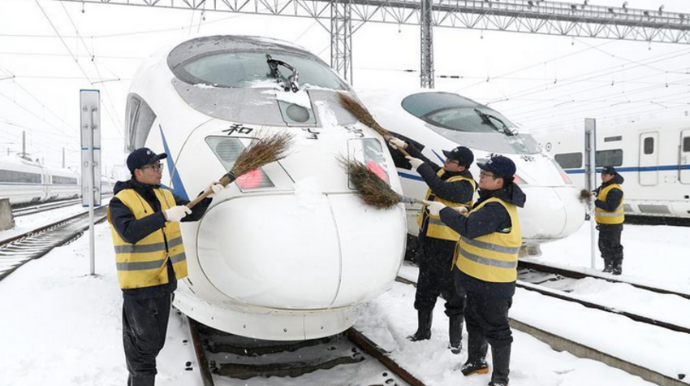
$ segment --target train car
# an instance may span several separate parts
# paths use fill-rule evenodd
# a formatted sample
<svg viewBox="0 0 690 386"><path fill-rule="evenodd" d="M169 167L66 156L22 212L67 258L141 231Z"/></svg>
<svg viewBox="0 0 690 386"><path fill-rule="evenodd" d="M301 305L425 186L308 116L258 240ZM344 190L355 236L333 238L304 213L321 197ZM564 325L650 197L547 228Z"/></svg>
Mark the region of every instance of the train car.
<svg viewBox="0 0 690 386"><path fill-rule="evenodd" d="M45 167L36 162L20 157L0 157L0 196L9 198L11 205L15 205L78 197L80 193L79 176L67 169L54 169Z"/></svg>
<svg viewBox="0 0 690 386"><path fill-rule="evenodd" d="M377 210L360 202L337 158L341 156L376 165L395 192L403 193L394 164L381 136L358 122L338 104L338 92L353 94L349 86L320 59L304 49L283 41L243 36L212 36L188 40L147 60L134 77L127 102L126 147L130 150L144 146L168 155L163 181L177 195L191 199L232 167L239 153L255 138L283 131L295 135L289 157L240 178L216 197L201 221L181 223L190 276L180 282L173 305L190 317L212 327L235 334L268 340L299 340L330 336L348 328L356 321L357 306L383 292L395 278L405 252L405 212L402 204L388 210Z"/></svg>
<svg viewBox="0 0 690 386"><path fill-rule="evenodd" d="M513 160L518 168L515 180L527 196L526 206L518 210L520 217L524 243L522 254L539 254L539 243L562 239L575 232L582 224L585 218L585 207L578 200L579 191L572 183L568 176L550 155L540 150L537 142L526 129L517 125L497 111L455 93L424 90L416 92L381 90L358 90L358 94L382 126L415 144L430 159L442 165L445 159L442 152L451 150L461 144L474 151L475 161L470 170L477 181L480 172L477 163L486 162L493 154L501 154ZM398 167L405 195L423 200L428 186L415 171ZM421 209L421 205L407 205L408 233L415 238L419 230L415 220Z"/></svg>
<svg viewBox="0 0 690 386"><path fill-rule="evenodd" d="M685 219L690 218L690 118L668 120L645 121L604 128L597 128L596 139L596 164L600 173L602 166L613 166L626 179L623 185L625 196L624 210L627 216L661 217ZM570 132L544 132L537 137L545 150L551 153L578 187L584 188L584 132L568 131ZM600 175L597 175L597 184L601 184Z"/></svg>
<svg viewBox="0 0 690 386"><path fill-rule="evenodd" d="M44 170L44 175L47 180L48 185L47 192L47 200L60 200L80 197L81 191L81 185L79 175L67 169L54 169L45 167Z"/></svg>

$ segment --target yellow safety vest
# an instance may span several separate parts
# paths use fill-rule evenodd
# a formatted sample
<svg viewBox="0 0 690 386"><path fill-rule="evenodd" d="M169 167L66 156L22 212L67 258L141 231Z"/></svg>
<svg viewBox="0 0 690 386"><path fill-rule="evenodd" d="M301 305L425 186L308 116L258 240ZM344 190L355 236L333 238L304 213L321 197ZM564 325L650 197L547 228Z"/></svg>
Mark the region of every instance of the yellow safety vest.
<svg viewBox="0 0 690 386"><path fill-rule="evenodd" d="M421 229L425 219L425 217L428 217L428 224L426 236L438 239L453 241L457 241L460 237L460 235L442 222L439 216L430 215L424 208L418 216L417 221L419 228ZM470 208L473 204L473 200L471 197L470 201L462 203L457 203L445 200L438 197L429 189L427 191L425 200L440 202L450 207L457 207L464 206ZM470 181L474 190L476 190L476 182L470 178L462 176L454 176L447 179L445 182L448 183L465 180ZM440 177L446 172L442 169L438 171L437 176Z"/></svg>
<svg viewBox="0 0 690 386"><path fill-rule="evenodd" d="M614 211L607 211L603 209L596 207L595 210L595 219L598 224L622 224L625 218L624 213L624 195L621 199L620 204ZM618 184L612 184L600 190L597 199L605 202L607 198L608 193L613 189L619 189L623 193L622 187Z"/></svg>
<svg viewBox="0 0 690 386"><path fill-rule="evenodd" d="M495 232L472 239L462 237L457 243L454 257L457 267L465 274L486 282L507 283L517 281L517 267L519 250L522 244L522 235L516 206L496 198L488 198L469 213L470 217L488 203L497 202L505 207L511 219L512 227L501 232Z"/></svg>
<svg viewBox="0 0 690 386"><path fill-rule="evenodd" d="M152 233L134 244L129 243L123 240L114 227L108 210L108 220L111 225L111 230L116 256L117 273L121 289L145 288L169 283L168 272L166 266L169 258L172 262L175 275L178 280L187 276L187 264L179 223L173 222L166 223L165 227ZM126 189L121 191L115 196L130 209L137 220L155 213L147 201L132 189ZM161 209L165 210L175 205L175 199L170 191L163 189L154 189L157 198L161 205Z"/></svg>

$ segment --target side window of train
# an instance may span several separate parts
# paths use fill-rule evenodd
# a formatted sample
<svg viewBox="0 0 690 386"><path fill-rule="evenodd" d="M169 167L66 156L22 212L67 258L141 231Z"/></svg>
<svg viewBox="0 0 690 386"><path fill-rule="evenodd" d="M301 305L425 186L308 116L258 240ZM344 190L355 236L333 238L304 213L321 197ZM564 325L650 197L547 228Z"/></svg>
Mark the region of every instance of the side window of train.
<svg viewBox="0 0 690 386"><path fill-rule="evenodd" d="M19 183L30 183L41 184L41 176L40 174L21 172L17 171L5 170L0 170L0 182Z"/></svg>
<svg viewBox="0 0 690 386"><path fill-rule="evenodd" d="M686 137L684 138L683 139L683 152L690 152L690 137Z"/></svg>
<svg viewBox="0 0 690 386"><path fill-rule="evenodd" d="M597 151L596 156L596 167L611 166L621 166L623 163L623 149L613 149L611 150L605 150Z"/></svg>
<svg viewBox="0 0 690 386"><path fill-rule="evenodd" d="M583 155L580 151L576 153L570 153L556 154L554 158L563 169L576 169L582 167L583 159Z"/></svg>
<svg viewBox="0 0 690 386"><path fill-rule="evenodd" d="M644 139L643 148L644 154L646 155L653 154L654 150L654 138L650 137Z"/></svg>
<svg viewBox="0 0 690 386"><path fill-rule="evenodd" d="M129 94L128 99L126 113L127 143L128 149L131 150L144 146L145 142L156 116L150 107L142 98L135 94Z"/></svg>

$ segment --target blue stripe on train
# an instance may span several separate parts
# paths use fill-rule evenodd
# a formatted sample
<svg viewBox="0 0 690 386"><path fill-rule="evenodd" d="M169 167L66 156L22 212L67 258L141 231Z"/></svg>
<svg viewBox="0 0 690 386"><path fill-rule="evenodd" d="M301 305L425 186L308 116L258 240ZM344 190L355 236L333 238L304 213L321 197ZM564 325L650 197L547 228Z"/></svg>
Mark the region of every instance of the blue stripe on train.
<svg viewBox="0 0 690 386"><path fill-rule="evenodd" d="M628 172L643 172L666 171L690 170L690 165L665 165L661 166L635 167L615 167L617 172L623 173ZM564 171L568 174L584 174L586 170L582 169L570 169ZM601 172L602 168L597 168L597 173Z"/></svg>
<svg viewBox="0 0 690 386"><path fill-rule="evenodd" d="M167 162L167 166L170 174L174 171L174 175L172 177L172 185L174 186L173 193L178 196L186 200L190 200L189 199L181 179L178 171L174 170L174 166L173 156L170 151L168 147L166 139L162 129L162 125L159 125L162 140L165 152L169 156L166 158Z"/></svg>

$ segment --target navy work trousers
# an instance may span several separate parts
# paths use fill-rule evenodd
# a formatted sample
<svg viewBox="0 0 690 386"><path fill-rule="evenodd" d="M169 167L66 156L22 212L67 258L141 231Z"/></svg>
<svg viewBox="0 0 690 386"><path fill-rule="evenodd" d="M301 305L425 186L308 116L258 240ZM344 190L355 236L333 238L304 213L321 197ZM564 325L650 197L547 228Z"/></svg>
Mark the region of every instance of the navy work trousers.
<svg viewBox="0 0 690 386"><path fill-rule="evenodd" d="M601 254L607 267L619 267L622 265L623 255L623 247L621 244L621 236L623 228L623 224L598 224L599 232L599 238L598 243Z"/></svg>
<svg viewBox="0 0 690 386"><path fill-rule="evenodd" d="M123 312L123 342L129 376L128 386L153 386L156 373L156 357L165 344L167 329L171 306L171 294L162 294L162 296L140 299L124 295Z"/></svg>
<svg viewBox="0 0 690 386"><path fill-rule="evenodd" d="M419 272L414 307L420 311L429 311L433 309L439 295L443 295L445 302L445 312L447 316L463 316L465 304L465 293L454 284L453 269L453 255L456 242L426 237L423 242L419 267Z"/></svg>

